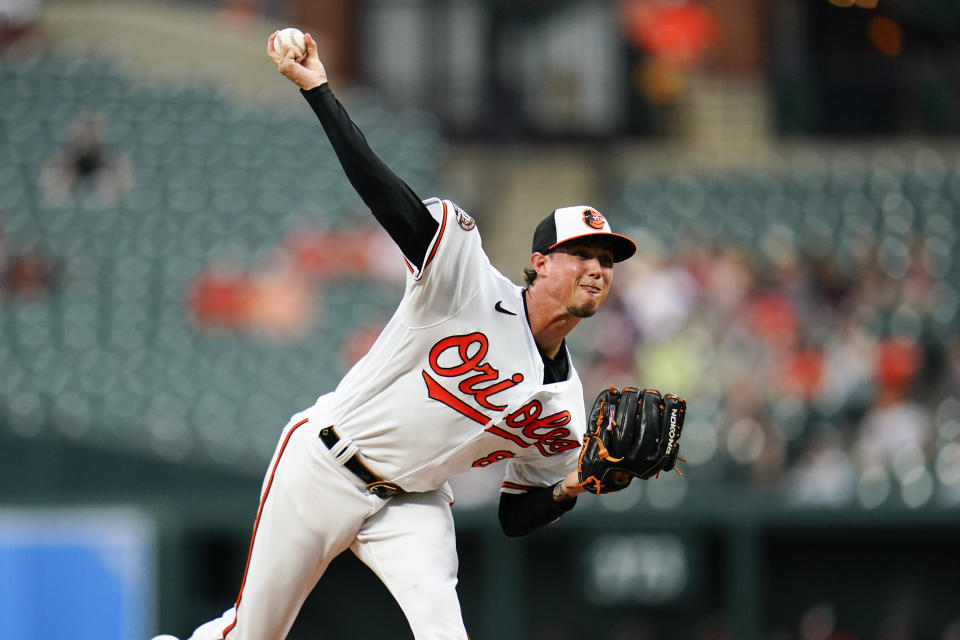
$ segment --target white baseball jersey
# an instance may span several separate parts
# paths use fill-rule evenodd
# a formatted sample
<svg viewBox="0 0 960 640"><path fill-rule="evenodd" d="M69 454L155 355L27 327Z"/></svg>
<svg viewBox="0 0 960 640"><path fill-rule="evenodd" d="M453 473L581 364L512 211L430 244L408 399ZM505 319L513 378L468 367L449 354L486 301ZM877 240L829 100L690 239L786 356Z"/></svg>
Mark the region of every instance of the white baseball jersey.
<svg viewBox="0 0 960 640"><path fill-rule="evenodd" d="M484 252L474 221L452 202L433 198L424 203L439 225L419 270L411 266L401 304L369 352L345 376L334 392L319 397L316 407L333 418L337 431L357 449L373 472L411 492L438 490L453 474L507 460L503 491L516 493L558 482L575 467L585 426L582 385L571 362L567 381L543 385L544 366L526 318L521 289L495 269Z"/></svg>

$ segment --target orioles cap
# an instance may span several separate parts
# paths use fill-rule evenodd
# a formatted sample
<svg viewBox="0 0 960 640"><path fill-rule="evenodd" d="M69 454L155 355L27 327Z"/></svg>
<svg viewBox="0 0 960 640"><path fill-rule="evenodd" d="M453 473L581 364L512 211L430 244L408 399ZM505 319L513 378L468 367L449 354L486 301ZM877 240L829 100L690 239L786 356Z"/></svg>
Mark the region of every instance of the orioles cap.
<svg viewBox="0 0 960 640"><path fill-rule="evenodd" d="M603 215L594 208L584 205L576 205L556 209L539 223L533 235L532 252L546 254L561 244L577 239L591 237L605 237L610 242L615 262L620 262L629 258L636 252L636 243L624 235L613 233L609 223Z"/></svg>

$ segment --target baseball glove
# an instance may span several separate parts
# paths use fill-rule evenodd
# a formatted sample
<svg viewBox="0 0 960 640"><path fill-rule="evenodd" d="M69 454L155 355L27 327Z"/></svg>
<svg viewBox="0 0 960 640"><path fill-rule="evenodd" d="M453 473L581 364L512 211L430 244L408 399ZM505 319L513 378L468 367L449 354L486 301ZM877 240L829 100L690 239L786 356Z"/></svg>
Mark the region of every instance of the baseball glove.
<svg viewBox="0 0 960 640"><path fill-rule="evenodd" d="M662 396L659 391L652 389L639 390L628 386L621 391L612 386L598 394L591 410L578 463L578 476L581 486L598 494L618 491L628 486L633 477L647 479L660 473L674 469L677 460L686 461L678 456L679 445L686 409L686 401L673 394Z"/></svg>

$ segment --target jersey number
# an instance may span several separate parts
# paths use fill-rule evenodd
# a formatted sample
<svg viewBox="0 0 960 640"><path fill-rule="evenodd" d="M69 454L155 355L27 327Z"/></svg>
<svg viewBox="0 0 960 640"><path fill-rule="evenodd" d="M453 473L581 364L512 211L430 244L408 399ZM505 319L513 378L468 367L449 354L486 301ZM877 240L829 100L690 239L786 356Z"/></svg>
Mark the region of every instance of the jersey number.
<svg viewBox="0 0 960 640"><path fill-rule="evenodd" d="M504 450L499 450L493 452L487 456L479 459L472 463L472 467L485 467L505 459L514 457L515 455L513 452Z"/></svg>

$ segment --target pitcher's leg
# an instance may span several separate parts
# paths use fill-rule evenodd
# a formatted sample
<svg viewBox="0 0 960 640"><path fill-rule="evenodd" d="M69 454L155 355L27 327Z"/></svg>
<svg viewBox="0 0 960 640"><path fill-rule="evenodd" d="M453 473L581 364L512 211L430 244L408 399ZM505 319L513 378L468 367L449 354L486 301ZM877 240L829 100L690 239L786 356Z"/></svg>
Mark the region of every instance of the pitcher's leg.
<svg viewBox="0 0 960 640"><path fill-rule="evenodd" d="M350 549L378 575L401 606L417 640L439 639L452 640L467 638L456 591L458 563L454 527L448 496L436 491L431 493L408 494L390 498L386 506L365 522Z"/></svg>
<svg viewBox="0 0 960 640"><path fill-rule="evenodd" d="M290 629L304 601L332 559L350 545L363 520L381 506L380 499L362 492L335 467L327 451L317 449L317 427L304 420L286 427L265 479L243 579L236 605L217 620L202 625L193 633L192 640L282 640Z"/></svg>

